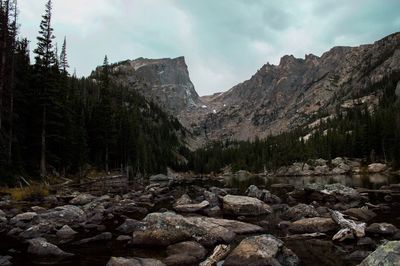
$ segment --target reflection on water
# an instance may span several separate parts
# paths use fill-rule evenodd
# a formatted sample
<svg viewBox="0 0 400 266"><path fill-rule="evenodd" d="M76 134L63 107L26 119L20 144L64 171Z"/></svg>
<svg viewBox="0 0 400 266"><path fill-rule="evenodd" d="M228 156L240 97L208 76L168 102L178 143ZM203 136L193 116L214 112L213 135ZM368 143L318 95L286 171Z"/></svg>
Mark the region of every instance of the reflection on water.
<svg viewBox="0 0 400 266"><path fill-rule="evenodd" d="M299 188L310 183L328 184L339 183L351 187L359 187L371 189L379 189L381 186L400 183L400 176L390 175L376 174L366 175L353 175L351 176L347 175L325 176L297 176L287 177L265 176L254 175L242 176L226 176L224 180L227 187L234 187L238 188L242 191L246 190L251 185L255 185L261 187L270 188L271 185L276 184L289 184Z"/></svg>

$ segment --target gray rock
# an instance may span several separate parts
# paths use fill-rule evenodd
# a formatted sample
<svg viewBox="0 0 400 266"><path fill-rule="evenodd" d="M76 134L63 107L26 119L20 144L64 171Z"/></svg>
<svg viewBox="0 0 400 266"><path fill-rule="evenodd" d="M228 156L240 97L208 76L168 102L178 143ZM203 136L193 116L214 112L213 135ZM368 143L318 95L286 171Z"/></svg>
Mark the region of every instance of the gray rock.
<svg viewBox="0 0 400 266"><path fill-rule="evenodd" d="M371 173L380 173L386 171L387 167L387 165L385 164L378 163L375 163L368 165L368 171Z"/></svg>
<svg viewBox="0 0 400 266"><path fill-rule="evenodd" d="M183 194L180 198L176 200L175 205L185 205L193 203L193 202L189 195L185 194Z"/></svg>
<svg viewBox="0 0 400 266"><path fill-rule="evenodd" d="M173 179L171 178L173 177L169 177L163 174L158 174L156 175L150 176L149 180L151 181L149 182L167 182Z"/></svg>
<svg viewBox="0 0 400 266"><path fill-rule="evenodd" d="M264 190L259 189L257 186L253 185L252 185L246 190L245 194L249 197L253 197L270 204L277 204L281 203L281 199L277 196L273 194L269 191L264 189Z"/></svg>
<svg viewBox="0 0 400 266"><path fill-rule="evenodd" d="M338 225L330 218L315 217L313 218L307 218L299 220L294 222L289 226L289 230L290 232L299 233L323 233L331 231L338 229Z"/></svg>
<svg viewBox="0 0 400 266"><path fill-rule="evenodd" d="M255 216L272 213L271 207L262 201L258 199L250 197L240 196L228 195L223 198L223 209L224 213L232 214L240 216Z"/></svg>
<svg viewBox="0 0 400 266"><path fill-rule="evenodd" d="M366 232L370 234L390 235L394 235L397 231L398 233L398 228L395 226L391 224L387 223L373 223L366 228Z"/></svg>
<svg viewBox="0 0 400 266"><path fill-rule="evenodd" d="M161 261L153 259L143 258L129 258L115 257L111 257L106 266L166 266Z"/></svg>
<svg viewBox="0 0 400 266"><path fill-rule="evenodd" d="M187 242L183 242L172 245L167 248L168 257L162 261L167 265L193 265L199 263L203 259L204 259L207 253L206 249L201 245L196 242L190 241Z"/></svg>
<svg viewBox="0 0 400 266"><path fill-rule="evenodd" d="M46 239L42 238L36 238L28 241L29 245L28 249L28 253L38 256L49 257L63 257L72 256L73 254L65 252L55 245L48 242L47 241Z"/></svg>
<svg viewBox="0 0 400 266"><path fill-rule="evenodd" d="M129 234L142 227L145 226L145 223L132 219L126 219L123 224L120 225L116 230L117 230L122 233L127 234Z"/></svg>
<svg viewBox="0 0 400 266"><path fill-rule="evenodd" d="M93 201L96 197L92 195L86 193L82 193L77 196L70 201L70 204L75 205L84 205L89 203Z"/></svg>
<svg viewBox="0 0 400 266"><path fill-rule="evenodd" d="M63 227L56 232L57 237L61 238L62 239L69 239L74 237L77 233L77 232L72 229L72 228L67 225L64 225Z"/></svg>
<svg viewBox="0 0 400 266"><path fill-rule="evenodd" d="M298 205L291 207L281 215L281 218L287 220L295 221L303 218L307 218L318 217L320 216L316 209L313 206L305 204L298 204Z"/></svg>
<svg viewBox="0 0 400 266"><path fill-rule="evenodd" d="M31 221L36 217L39 215L35 212L26 212L17 215L10 219L10 223L14 225L23 222L21 223L26 223Z"/></svg>
<svg viewBox="0 0 400 266"><path fill-rule="evenodd" d="M197 212L202 210L209 206L209 202L207 201L203 201L200 203L188 204L182 205L178 205L174 206L174 209L178 212Z"/></svg>
<svg viewBox="0 0 400 266"><path fill-rule="evenodd" d="M11 263L12 257L10 256L0 256L0 266L8 266L13 264Z"/></svg>
<svg viewBox="0 0 400 266"><path fill-rule="evenodd" d="M65 206L60 206L53 209L48 210L46 213L39 214L39 217L43 220L49 221L50 222L58 226L62 226L66 224L67 224L74 227L75 226L80 224L86 222L86 215L84 211L80 208L76 206L72 205L63 205Z"/></svg>
<svg viewBox="0 0 400 266"><path fill-rule="evenodd" d="M400 241L391 241L384 244L379 247L365 259L363 260L359 266L371 266L382 265L399 266L400 264Z"/></svg>
<svg viewBox="0 0 400 266"><path fill-rule="evenodd" d="M366 222L374 218L376 215L375 213L367 208L363 207L364 208L351 208L344 211L342 212L345 214Z"/></svg>
<svg viewBox="0 0 400 266"><path fill-rule="evenodd" d="M204 217L184 217L184 216L169 212L163 213L152 213L146 216L143 220L143 224L133 232L133 236L132 243L136 245L146 245L167 246L179 242L195 240L203 245L209 246L219 242L226 243L230 243L234 238L237 233L245 233L258 232L262 230L262 228L258 226L231 220L219 219Z"/></svg>
<svg viewBox="0 0 400 266"><path fill-rule="evenodd" d="M299 258L289 249L285 247L282 241L278 239L271 235L261 235L259 236L248 237L241 241L239 245L229 254L225 261L224 266L259 265L287 265L294 266L299 264Z"/></svg>
<svg viewBox="0 0 400 266"><path fill-rule="evenodd" d="M42 237L46 235L51 233L54 229L54 225L46 221L43 221L39 223L31 226L19 234L18 238L28 239Z"/></svg>
<svg viewBox="0 0 400 266"><path fill-rule="evenodd" d="M121 235L117 237L116 240L119 241L129 241L133 238L131 236L125 235Z"/></svg>
<svg viewBox="0 0 400 266"><path fill-rule="evenodd" d="M88 244L86 243L101 241L107 241L112 239L112 234L109 232L105 232L103 233L102 233L93 237L83 239L75 243L77 245Z"/></svg>

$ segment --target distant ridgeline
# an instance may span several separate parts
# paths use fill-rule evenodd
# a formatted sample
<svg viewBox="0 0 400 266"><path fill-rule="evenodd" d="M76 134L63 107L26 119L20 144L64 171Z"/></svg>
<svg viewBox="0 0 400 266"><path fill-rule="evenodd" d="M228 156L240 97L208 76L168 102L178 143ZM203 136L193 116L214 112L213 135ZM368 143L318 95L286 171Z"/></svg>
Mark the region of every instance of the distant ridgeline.
<svg viewBox="0 0 400 266"><path fill-rule="evenodd" d="M326 113L319 113L318 123L298 128L292 131L269 137L264 140L246 141L217 141L193 153L190 162L190 168L201 173L218 172L227 165L231 165L234 170L244 169L257 172L267 169L273 169L296 162L306 162L311 159L323 158L329 160L339 156L344 156L364 159L366 163L374 161L384 161L391 162L394 168L400 169L400 87L395 88L400 80L400 72L394 72L379 82L370 86L364 93L368 95L377 95L379 103L371 108L362 95L355 95L355 99L349 102L352 106L346 110L346 104L337 107L336 115L330 115Z"/></svg>

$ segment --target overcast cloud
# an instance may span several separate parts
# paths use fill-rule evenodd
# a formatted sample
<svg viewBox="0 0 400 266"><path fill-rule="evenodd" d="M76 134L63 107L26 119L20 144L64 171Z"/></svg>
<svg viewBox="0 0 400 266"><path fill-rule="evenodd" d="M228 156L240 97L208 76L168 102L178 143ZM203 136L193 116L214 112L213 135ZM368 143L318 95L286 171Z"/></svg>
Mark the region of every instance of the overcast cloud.
<svg viewBox="0 0 400 266"><path fill-rule="evenodd" d="M283 55L290 54L300 58L309 53L318 55L336 45L356 45L375 41L400 29L400 0L394 0L304 0L300 1L294 0L267 1L261 0L54 0L53 25L59 46L66 34L71 72L76 68L77 74L87 76L97 65L101 64L105 53L111 62L142 57L157 58L185 56L193 83L200 95L204 95L227 90L238 83L250 78L266 62L277 64ZM21 35L31 40L31 51L36 47L36 37L46 0L21 0L19 4L20 11Z"/></svg>

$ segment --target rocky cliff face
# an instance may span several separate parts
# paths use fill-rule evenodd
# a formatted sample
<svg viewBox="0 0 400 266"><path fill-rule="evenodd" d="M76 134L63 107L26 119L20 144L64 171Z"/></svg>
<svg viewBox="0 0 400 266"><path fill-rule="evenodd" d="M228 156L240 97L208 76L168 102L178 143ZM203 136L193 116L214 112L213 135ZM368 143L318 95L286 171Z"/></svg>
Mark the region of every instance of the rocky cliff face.
<svg viewBox="0 0 400 266"><path fill-rule="evenodd" d="M207 134L208 139L232 138L237 139L251 139L257 136L264 137L270 134L274 134L314 122L316 116L322 113L333 114L337 108L346 108L354 102L370 101L375 104L380 91L368 91L369 87L394 73L400 71L400 33L395 33L373 44L356 47L334 47L320 57L310 54L303 59L287 56L282 57L278 66L266 64L250 79L234 87L227 92L202 98L207 110L207 115L201 113L194 123L200 129L197 133L202 134L204 127Z"/></svg>
<svg viewBox="0 0 400 266"><path fill-rule="evenodd" d="M139 58L135 60L128 60L111 65L111 76L114 81L123 85L139 91L143 95L157 104L170 114L178 117L181 112L185 112L200 105L200 100L189 77L188 69L184 57L179 57L174 59L151 59ZM99 66L93 75L101 69Z"/></svg>

